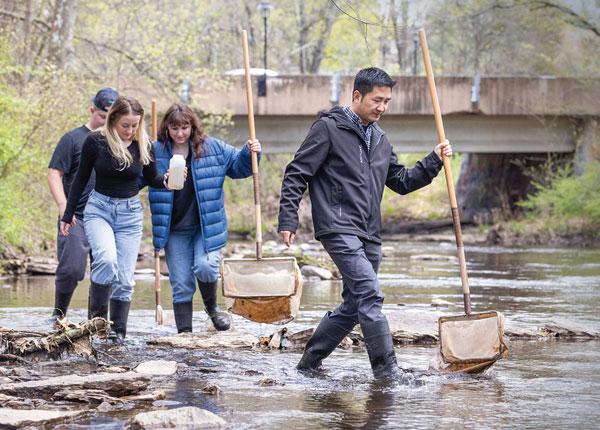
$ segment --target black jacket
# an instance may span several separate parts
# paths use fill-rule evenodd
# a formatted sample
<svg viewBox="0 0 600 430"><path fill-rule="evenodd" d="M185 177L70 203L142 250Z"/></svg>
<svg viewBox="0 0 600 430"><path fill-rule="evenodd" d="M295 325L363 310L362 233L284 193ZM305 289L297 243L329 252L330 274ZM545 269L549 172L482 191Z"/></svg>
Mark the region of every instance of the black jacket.
<svg viewBox="0 0 600 430"><path fill-rule="evenodd" d="M370 153L357 125L350 121L340 107L335 107L329 111L321 113L319 118L312 126L306 138L285 170L281 193L278 230L295 232L298 225L298 206L308 184L312 207L312 216L316 238L331 233L353 234L368 240L380 242L381 220L380 205L385 185L400 194L406 194L429 184L441 169L442 163L438 156L433 152L420 161L411 169L399 164L385 133L376 122L372 133Z"/></svg>

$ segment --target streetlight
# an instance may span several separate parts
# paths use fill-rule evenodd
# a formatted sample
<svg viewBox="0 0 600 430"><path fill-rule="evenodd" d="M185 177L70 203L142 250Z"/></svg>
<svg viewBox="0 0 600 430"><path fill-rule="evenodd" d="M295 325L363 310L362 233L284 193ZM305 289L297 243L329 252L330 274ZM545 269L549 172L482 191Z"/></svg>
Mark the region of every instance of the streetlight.
<svg viewBox="0 0 600 430"><path fill-rule="evenodd" d="M267 93L267 20L271 9L273 9L273 5L269 2L260 2L257 7L263 19L264 31L264 41L263 62L264 75L258 80L258 97L266 97Z"/></svg>
<svg viewBox="0 0 600 430"><path fill-rule="evenodd" d="M417 75L418 65L418 53L419 47L418 45L419 41L418 37L418 33L415 31L413 38L414 49L413 50L413 73L411 73L415 76Z"/></svg>

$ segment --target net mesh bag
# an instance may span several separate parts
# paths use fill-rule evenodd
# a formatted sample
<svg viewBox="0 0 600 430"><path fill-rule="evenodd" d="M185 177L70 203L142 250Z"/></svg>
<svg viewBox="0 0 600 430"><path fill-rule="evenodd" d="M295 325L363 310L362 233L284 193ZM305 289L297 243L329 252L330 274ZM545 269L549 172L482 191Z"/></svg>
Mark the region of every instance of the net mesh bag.
<svg viewBox="0 0 600 430"><path fill-rule="evenodd" d="M223 295L227 297L238 298L263 297L284 297L293 295L296 291L299 270L295 258L270 258L261 260L247 259L224 259L221 267L223 283Z"/></svg>
<svg viewBox="0 0 600 430"><path fill-rule="evenodd" d="M497 312L488 312L480 314L467 316L449 317L439 318L440 352L445 363L475 363L498 360L504 354L507 348L503 340L504 332L504 316Z"/></svg>

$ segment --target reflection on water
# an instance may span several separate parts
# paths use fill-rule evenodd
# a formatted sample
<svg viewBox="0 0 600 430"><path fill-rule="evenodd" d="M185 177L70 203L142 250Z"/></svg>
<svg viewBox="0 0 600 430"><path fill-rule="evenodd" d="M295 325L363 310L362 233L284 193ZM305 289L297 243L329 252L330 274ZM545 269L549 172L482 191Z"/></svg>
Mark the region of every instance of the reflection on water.
<svg viewBox="0 0 600 430"><path fill-rule="evenodd" d="M477 377L431 375L426 370L437 348L410 346L396 348L400 366L409 370L397 385L383 385L372 380L366 352L362 350L338 350L326 361L324 374L308 376L298 374L294 368L300 354L291 352L221 351L166 350L145 345L147 339L174 332L174 326L155 327L153 285L151 276L139 276L130 321L131 336L126 349L109 349L101 358L111 364L128 363L154 358L174 359L187 365L175 378L156 381L151 388L167 390L167 400L159 402L153 407L198 406L220 415L236 429L281 428L448 428L597 428L600 412L600 342L512 342L510 359L498 362L488 374ZM466 251L475 311L494 309L503 312L509 321L534 326L552 322L569 322L600 332L600 251L468 247ZM457 307L448 313L459 313L463 304L453 244L387 243L395 249L383 261L380 279L386 298L384 312L433 312L431 300L442 299L455 303ZM36 327L49 315L53 297L53 279L48 277L0 279L0 326L17 328ZM315 325L323 314L339 302L341 282L309 282L305 283L300 316L287 327L294 331ZM71 428L119 428L138 409L120 411L79 421ZM71 319L77 321L86 316L87 284L85 280L75 294ZM258 335L271 334L274 326L252 323L234 316L234 328ZM68 366L51 370L60 374L89 368L90 364L80 359L73 359ZM195 330L206 330L207 322L196 296ZM202 387L213 382L223 389L218 397L203 393ZM163 280L163 304L169 309L170 289L167 280ZM277 385L261 386L266 377L277 381Z"/></svg>

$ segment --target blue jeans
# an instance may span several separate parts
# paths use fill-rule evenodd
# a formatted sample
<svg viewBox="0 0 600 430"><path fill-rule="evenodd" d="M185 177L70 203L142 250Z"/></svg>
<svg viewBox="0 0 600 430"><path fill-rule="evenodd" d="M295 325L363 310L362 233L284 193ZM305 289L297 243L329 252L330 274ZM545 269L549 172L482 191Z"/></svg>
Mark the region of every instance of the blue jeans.
<svg viewBox="0 0 600 430"><path fill-rule="evenodd" d="M203 283L217 282L221 256L219 250L206 253L200 226L187 229L171 230L165 249L166 260L169 271L169 277L172 288L173 303L191 302L196 289L196 279Z"/></svg>
<svg viewBox="0 0 600 430"><path fill-rule="evenodd" d="M85 230L92 252L93 258L90 277L93 283L112 286L111 299L123 301L131 301L134 284L133 277L142 235L143 223L143 208L140 201L139 196L128 198L112 198L94 191L90 195L84 211L84 222Z"/></svg>

